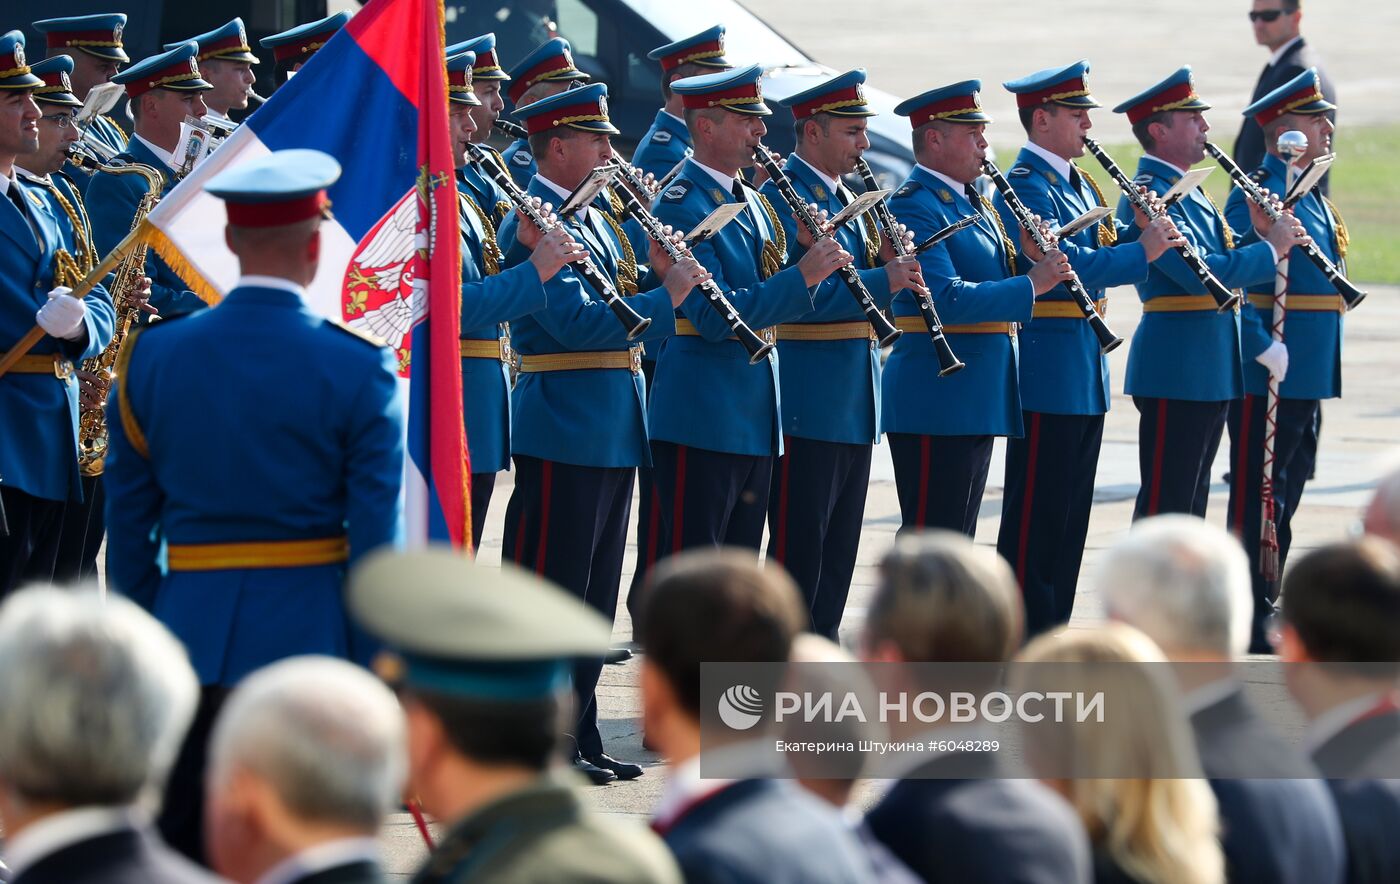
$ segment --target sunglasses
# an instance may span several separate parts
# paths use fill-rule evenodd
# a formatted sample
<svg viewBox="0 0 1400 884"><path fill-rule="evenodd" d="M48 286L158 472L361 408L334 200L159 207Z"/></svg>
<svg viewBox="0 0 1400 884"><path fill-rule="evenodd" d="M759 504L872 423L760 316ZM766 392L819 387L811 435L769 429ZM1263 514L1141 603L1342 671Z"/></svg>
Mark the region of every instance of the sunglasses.
<svg viewBox="0 0 1400 884"><path fill-rule="evenodd" d="M1272 23L1285 13L1282 9L1270 9L1259 11L1251 11L1247 14L1251 22L1255 22L1262 21Z"/></svg>

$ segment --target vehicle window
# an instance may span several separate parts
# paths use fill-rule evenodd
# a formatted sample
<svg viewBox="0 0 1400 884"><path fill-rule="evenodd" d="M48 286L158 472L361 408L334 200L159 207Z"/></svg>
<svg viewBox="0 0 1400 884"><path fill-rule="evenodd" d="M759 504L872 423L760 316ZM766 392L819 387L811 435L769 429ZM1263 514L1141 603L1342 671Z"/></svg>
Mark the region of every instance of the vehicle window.
<svg viewBox="0 0 1400 884"><path fill-rule="evenodd" d="M737 64L761 63L768 67L809 64L810 60L802 51L788 41L768 24L734 0L710 0L700 3L671 0L627 0L627 6L672 40L681 39L719 23L726 24L726 56Z"/></svg>
<svg viewBox="0 0 1400 884"><path fill-rule="evenodd" d="M535 47L556 36L569 40L576 60L584 69L595 75L599 73L600 24L598 14L582 0L447 0L444 9L448 44L491 32L497 35L497 53L508 70Z"/></svg>
<svg viewBox="0 0 1400 884"><path fill-rule="evenodd" d="M556 19L559 35L570 41L575 56L597 57L599 40L598 17L596 12L580 0L558 0Z"/></svg>

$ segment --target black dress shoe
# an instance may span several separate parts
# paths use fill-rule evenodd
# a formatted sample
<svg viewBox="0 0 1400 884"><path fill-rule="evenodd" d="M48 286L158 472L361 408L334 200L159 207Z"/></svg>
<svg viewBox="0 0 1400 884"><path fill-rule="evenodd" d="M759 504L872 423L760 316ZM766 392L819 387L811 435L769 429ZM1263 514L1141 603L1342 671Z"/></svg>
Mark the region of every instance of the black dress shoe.
<svg viewBox="0 0 1400 884"><path fill-rule="evenodd" d="M577 756L572 763L574 770L588 778L593 785L605 785L615 781L619 778L618 774L609 769L603 767Z"/></svg>
<svg viewBox="0 0 1400 884"><path fill-rule="evenodd" d="M638 778L644 774L643 768L637 764L620 761L605 754L584 757L584 762L611 773L619 780L632 780Z"/></svg>
<svg viewBox="0 0 1400 884"><path fill-rule="evenodd" d="M631 659L633 655L632 651L625 647L614 647L609 649L605 655L604 660L605 664L619 664Z"/></svg>

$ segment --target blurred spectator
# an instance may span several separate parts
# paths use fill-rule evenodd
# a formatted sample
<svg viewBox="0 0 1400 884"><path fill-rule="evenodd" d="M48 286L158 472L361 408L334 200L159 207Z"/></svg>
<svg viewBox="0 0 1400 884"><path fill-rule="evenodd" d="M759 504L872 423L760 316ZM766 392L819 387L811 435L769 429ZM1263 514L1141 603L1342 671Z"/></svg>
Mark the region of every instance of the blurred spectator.
<svg viewBox="0 0 1400 884"><path fill-rule="evenodd" d="M1328 780L1339 809L1346 841L1349 882L1400 882L1400 736L1400 713L1397 709L1396 683L1400 673L1400 552L1384 541L1367 537L1356 543L1332 545L1313 552L1296 563L1285 579L1280 646L1288 686L1310 722L1307 741L1312 757Z"/></svg>
<svg viewBox="0 0 1400 884"><path fill-rule="evenodd" d="M606 819L585 807L574 778L559 771L564 717L574 721L568 702L571 658L601 656L611 636L607 620L561 590L515 567L482 568L456 550L442 548L403 553L380 551L352 570L349 587L350 607L357 619L389 648L375 662L376 671L399 692L407 723L410 787L426 811L447 827L415 881L506 884L585 881L594 884L669 884L680 880L674 863L657 837L643 828Z"/></svg>
<svg viewBox="0 0 1400 884"><path fill-rule="evenodd" d="M1134 768L1144 773L1137 777L1099 778L1066 776L1067 763L1050 770L1045 782L1063 796L1078 813L1093 847L1096 884L1221 884L1224 880L1224 858L1217 839L1218 821L1216 800L1201 776L1194 740L1167 668L1143 666L1140 691L1120 691L1112 695L1112 713L1102 722L1073 727L1074 745L1058 760L1084 759L1107 770ZM1115 665L1164 663L1162 652L1140 632L1122 624L1108 624L1095 630L1069 632L1037 638L1017 657L1017 663L1098 664Z"/></svg>
<svg viewBox="0 0 1400 884"><path fill-rule="evenodd" d="M1395 469L1387 474L1380 482L1364 514L1362 526L1365 533L1383 538L1394 544L1400 545L1400 469Z"/></svg>
<svg viewBox="0 0 1400 884"><path fill-rule="evenodd" d="M1323 94L1328 101L1335 103L1336 95L1330 78L1326 75L1318 55L1301 37L1302 0L1254 0L1249 15L1256 42L1271 52L1270 59L1260 75L1249 103L1257 101L1272 91L1286 84L1309 68L1318 68ZM1249 174L1263 165L1265 150L1263 130L1252 116L1246 116L1234 147L1233 158ZM1320 188L1326 193L1326 178ZM1335 124L1335 111L1329 115Z"/></svg>
<svg viewBox="0 0 1400 884"><path fill-rule="evenodd" d="M859 843L837 812L789 782L758 777L730 780L700 778L701 663L787 663L794 639L807 624L796 586L782 568L760 568L749 551L705 550L680 554L655 567L647 582L640 634L645 651L641 679L646 734L672 766L653 824L676 856L687 881L768 884L772 882L863 882L869 880L867 862Z"/></svg>
<svg viewBox="0 0 1400 884"><path fill-rule="evenodd" d="M0 609L0 771L0 815L6 837L5 854L13 884L168 884L215 880L159 842L149 823L149 803L156 799L195 709L198 692L196 677L180 644L155 620L123 597L35 588L13 593Z"/></svg>
<svg viewBox="0 0 1400 884"><path fill-rule="evenodd" d="M999 770L992 755L958 752L921 759L906 779L900 779L866 817L872 834L925 881L1039 884L1069 884L1091 880L1090 852L1083 830L1067 805L1043 785L1029 780L998 778ZM962 535L939 533L902 538L881 563L880 580L866 621L863 655L868 661L894 663L1003 663L1021 643L1023 623L1019 590L1009 566L992 549L978 547ZM957 779L940 778L950 769L959 771Z"/></svg>
<svg viewBox="0 0 1400 884"><path fill-rule="evenodd" d="M1314 766L1268 726L1246 699L1232 662L1248 645L1253 604L1248 559L1232 535L1193 516L1166 515L1138 521L1127 536L1109 551L1096 579L1107 616L1141 630L1163 650L1176 669L1203 768L1217 794L1229 880L1306 884L1342 881L1344 853L1337 811Z"/></svg>
<svg viewBox="0 0 1400 884"><path fill-rule="evenodd" d="M387 812L399 803L406 774L404 719L396 698L380 681L361 668L334 658L306 656L280 661L250 675L236 689L222 711L212 734L208 778L205 840L214 869L241 884L374 884L384 881L376 838Z"/></svg>

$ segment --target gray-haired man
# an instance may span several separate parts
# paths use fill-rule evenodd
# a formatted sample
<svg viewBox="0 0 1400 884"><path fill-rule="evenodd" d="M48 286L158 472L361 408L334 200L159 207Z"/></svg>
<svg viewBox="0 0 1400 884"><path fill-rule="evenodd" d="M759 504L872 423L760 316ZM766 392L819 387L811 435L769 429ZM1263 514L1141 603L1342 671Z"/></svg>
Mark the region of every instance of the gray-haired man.
<svg viewBox="0 0 1400 884"><path fill-rule="evenodd" d="M252 674L234 691L213 731L206 793L205 840L214 869L239 884L378 884L383 881L376 836L387 811L398 802L406 775L405 725L402 712L392 692L370 673L347 662L327 657L305 656L280 661Z"/></svg>
<svg viewBox="0 0 1400 884"><path fill-rule="evenodd" d="M163 626L123 597L31 588L12 595L0 609L0 745L0 815L6 836L5 858L12 871L11 884L177 884L215 880L158 842L140 805L157 794L195 709L198 686L183 649Z"/></svg>

